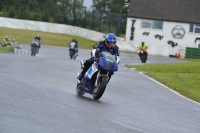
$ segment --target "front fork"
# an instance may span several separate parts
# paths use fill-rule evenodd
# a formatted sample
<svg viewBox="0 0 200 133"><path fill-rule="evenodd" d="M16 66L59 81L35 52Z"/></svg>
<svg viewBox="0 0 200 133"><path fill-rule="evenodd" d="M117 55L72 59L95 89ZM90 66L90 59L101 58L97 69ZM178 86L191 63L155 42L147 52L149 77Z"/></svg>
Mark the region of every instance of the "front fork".
<svg viewBox="0 0 200 133"><path fill-rule="evenodd" d="M100 75L101 72L101 70L99 70L96 77L95 86L97 86L99 79L100 76L104 76L104 75ZM106 76L107 77L107 81L109 77L109 71L107 71ZM100 75L100 76L99 75Z"/></svg>

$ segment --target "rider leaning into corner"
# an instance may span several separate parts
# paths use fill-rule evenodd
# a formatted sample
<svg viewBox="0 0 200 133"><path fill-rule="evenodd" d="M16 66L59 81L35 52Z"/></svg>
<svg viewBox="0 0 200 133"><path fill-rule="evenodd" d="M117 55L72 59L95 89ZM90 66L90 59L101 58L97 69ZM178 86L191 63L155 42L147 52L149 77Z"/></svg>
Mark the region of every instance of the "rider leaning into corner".
<svg viewBox="0 0 200 133"><path fill-rule="evenodd" d="M98 47L97 45L95 50L94 48L91 52L91 58L87 59L85 63L84 64L83 70L82 71L78 77L76 78L79 80L79 84L80 82L84 76L84 75L86 72L90 67L96 59L97 58L98 58L99 53L102 52L107 52L111 53L111 54L116 56L116 60L119 65L120 60L119 55L119 49L117 45L116 46L117 39L116 35L112 33L108 33L105 37L104 41L98 43ZM111 77L112 74L113 76L113 74L112 72L109 76L109 81Z"/></svg>
<svg viewBox="0 0 200 133"><path fill-rule="evenodd" d="M138 48L138 50L139 50L143 49L144 51L144 53L147 61L147 59L148 54L147 53L148 45L143 42L142 42ZM141 52L138 53L138 54L140 58L141 61Z"/></svg>

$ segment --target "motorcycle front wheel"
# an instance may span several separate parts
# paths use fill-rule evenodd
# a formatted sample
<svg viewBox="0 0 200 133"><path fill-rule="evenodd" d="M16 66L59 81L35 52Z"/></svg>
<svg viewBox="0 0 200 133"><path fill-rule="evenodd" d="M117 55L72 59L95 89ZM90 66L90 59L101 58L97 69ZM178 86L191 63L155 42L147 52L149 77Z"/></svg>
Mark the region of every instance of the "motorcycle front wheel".
<svg viewBox="0 0 200 133"><path fill-rule="evenodd" d="M93 98L97 100L101 98L106 88L107 82L107 78L105 77L100 77L98 82L97 86L94 87L93 96Z"/></svg>
<svg viewBox="0 0 200 133"><path fill-rule="evenodd" d="M36 47L32 47L31 56L35 56L37 51L37 48Z"/></svg>

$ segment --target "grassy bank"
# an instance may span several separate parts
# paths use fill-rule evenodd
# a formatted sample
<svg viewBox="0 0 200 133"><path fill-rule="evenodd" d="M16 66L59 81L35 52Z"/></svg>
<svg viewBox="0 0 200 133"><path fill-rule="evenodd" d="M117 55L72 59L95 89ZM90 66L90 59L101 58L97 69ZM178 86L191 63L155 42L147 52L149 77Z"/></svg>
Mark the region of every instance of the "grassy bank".
<svg viewBox="0 0 200 133"><path fill-rule="evenodd" d="M3 42L4 37L7 35L10 38L8 39L14 38L18 42L26 44L30 44L34 37L38 34L41 36L42 41L43 45L56 46L66 47L68 46L67 42L69 42L74 38L76 38L77 39L79 43L79 47L85 49L92 49L92 44L93 46L96 42L94 41L79 37L65 34L51 33L47 32L33 31L27 30L23 30L7 28L0 28L0 42Z"/></svg>
<svg viewBox="0 0 200 133"><path fill-rule="evenodd" d="M150 76L178 92L187 97L196 101L200 103L200 60L190 60L190 62L181 63L167 64L155 64L135 65L127 65L127 67L131 68L135 68L140 71L145 71Z"/></svg>
<svg viewBox="0 0 200 133"><path fill-rule="evenodd" d="M14 53L14 52L13 48L9 47L0 47L0 53Z"/></svg>

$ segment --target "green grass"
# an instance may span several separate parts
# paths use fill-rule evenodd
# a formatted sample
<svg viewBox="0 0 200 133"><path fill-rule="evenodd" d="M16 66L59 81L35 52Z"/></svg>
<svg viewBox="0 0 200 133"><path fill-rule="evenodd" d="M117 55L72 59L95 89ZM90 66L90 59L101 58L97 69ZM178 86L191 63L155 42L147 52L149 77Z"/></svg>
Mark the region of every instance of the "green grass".
<svg viewBox="0 0 200 133"><path fill-rule="evenodd" d="M0 47L0 53L14 53L14 52L13 48L9 47Z"/></svg>
<svg viewBox="0 0 200 133"><path fill-rule="evenodd" d="M198 102L200 102L200 60L191 59L190 62L181 63L165 64L155 64L135 65L127 65L127 67L131 68L135 68L140 71L143 71L147 72L148 75L159 81L169 87L180 93L185 96Z"/></svg>
<svg viewBox="0 0 200 133"><path fill-rule="evenodd" d="M75 38L78 40L79 44L79 48L86 49L92 49L93 47L97 42L92 40L87 39L76 36L74 36L66 34L53 33L37 31L25 30L16 29L8 28L4 28L0 27L0 42L3 42L4 37L7 36L9 37L9 39L15 38L16 41L22 44L30 44L34 37L38 34L41 36L42 41L42 45L54 46L67 47L68 47L68 43L74 38ZM125 53L134 53L136 52L122 51L120 49L120 52Z"/></svg>
<svg viewBox="0 0 200 133"><path fill-rule="evenodd" d="M23 44L30 44L34 37L38 34L41 36L42 41L42 45L55 46L68 47L68 45L67 43L71 41L74 37L75 38L78 40L79 44L79 48L88 49L92 49L92 44L93 46L96 42L97 41L90 40L83 38L75 36L64 34L53 33L37 31L25 30L14 29L8 28L0 28L0 35L1 39L0 42L3 42L4 37L7 35L9 38L10 39L15 38L16 41Z"/></svg>

